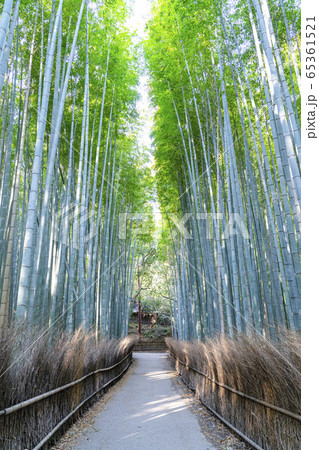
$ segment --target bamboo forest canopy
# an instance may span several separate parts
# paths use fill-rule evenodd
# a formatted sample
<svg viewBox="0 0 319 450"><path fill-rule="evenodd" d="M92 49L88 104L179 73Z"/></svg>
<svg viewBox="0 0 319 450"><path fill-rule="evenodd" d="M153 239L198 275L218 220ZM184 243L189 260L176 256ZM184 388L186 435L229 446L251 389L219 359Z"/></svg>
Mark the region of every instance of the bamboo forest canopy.
<svg viewBox="0 0 319 450"><path fill-rule="evenodd" d="M300 329L300 15L299 0L154 0L144 40L137 45L127 25L130 9L124 0L97 1L79 0L2 0L0 26L0 159L1 177L0 206L0 326L4 329L13 322L70 333L81 327L109 337L119 337L127 334L132 301L136 297L139 265L154 248L156 257L147 276L152 294L170 301L174 336L183 339L204 339L213 335L257 332L275 338L277 328ZM139 145L138 134L141 121L137 114L138 84L145 58L154 114L152 150ZM158 199L163 225L159 237L155 232L154 205ZM143 225L136 218L143 213L148 217ZM154 164L152 169L148 151L153 152Z"/></svg>
<svg viewBox="0 0 319 450"><path fill-rule="evenodd" d="M1 169L2 173L1 194L1 313L0 317L2 326L13 320L23 321L39 327L47 326L71 332L81 326L88 330L93 329L109 336L127 335L129 304L133 283L134 257L134 223L125 222L125 239L119 239L119 213L144 210L149 190L149 170L145 167L145 158L137 148L136 131L132 125L136 118L135 105L137 97L137 59L134 53L130 34L125 25L127 14L125 2L120 0L105 2L65 1L21 2L4 1L2 18L4 34L1 57L2 82L1 86Z"/></svg>
<svg viewBox="0 0 319 450"><path fill-rule="evenodd" d="M154 4L145 50L151 76L152 97L156 109L154 130L157 190L163 214L179 213L183 218L181 223L183 231L173 238L171 249L174 265L172 281L175 303L176 334L184 339L204 338L217 333L250 332L254 330L267 335L274 335L277 326L300 329L300 46L300 6L292 1L243 0L237 1L189 1L157 0Z"/></svg>

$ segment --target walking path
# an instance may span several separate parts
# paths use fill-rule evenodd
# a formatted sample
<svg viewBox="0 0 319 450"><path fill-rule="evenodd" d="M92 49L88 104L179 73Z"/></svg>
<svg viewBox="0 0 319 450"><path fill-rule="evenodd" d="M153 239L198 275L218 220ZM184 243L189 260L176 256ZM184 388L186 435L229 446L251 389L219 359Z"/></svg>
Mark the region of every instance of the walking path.
<svg viewBox="0 0 319 450"><path fill-rule="evenodd" d="M78 444L75 448L79 450L100 450L104 449L121 450L206 450L215 448L206 440L195 415L191 411L189 401L183 397L173 382L174 372L170 367L166 355L159 353L135 353L134 357L137 361L136 367L123 388L116 392L96 419L93 427L88 428L78 439Z"/></svg>

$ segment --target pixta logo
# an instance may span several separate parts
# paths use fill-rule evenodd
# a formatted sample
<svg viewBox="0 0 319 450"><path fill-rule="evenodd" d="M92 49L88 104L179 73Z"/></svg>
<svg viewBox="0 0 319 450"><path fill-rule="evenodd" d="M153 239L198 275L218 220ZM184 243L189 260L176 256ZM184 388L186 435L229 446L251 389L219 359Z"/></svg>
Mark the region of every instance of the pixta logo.
<svg viewBox="0 0 319 450"><path fill-rule="evenodd" d="M242 239L249 239L249 235L244 220L239 213L231 213L224 219L223 213L186 213L181 217L175 214L169 213L165 215L171 226L171 235L174 239L178 234L182 235L184 239L190 240L194 239L192 233L195 227L203 232L206 239L211 240L219 234L222 239L227 239L233 236L241 236ZM161 220L156 220L156 211L154 214L142 213L123 213L119 215L119 239L125 239L127 230L131 221L135 221L137 225L136 233L140 235L148 233L148 224L152 223L152 219L161 224Z"/></svg>

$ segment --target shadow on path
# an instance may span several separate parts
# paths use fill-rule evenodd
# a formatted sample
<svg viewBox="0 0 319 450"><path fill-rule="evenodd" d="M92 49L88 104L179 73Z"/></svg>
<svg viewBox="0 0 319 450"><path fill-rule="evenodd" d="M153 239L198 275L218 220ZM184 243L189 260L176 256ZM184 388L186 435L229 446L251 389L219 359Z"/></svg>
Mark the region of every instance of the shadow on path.
<svg viewBox="0 0 319 450"><path fill-rule="evenodd" d="M153 449L188 450L199 450L214 449L206 439L202 432L196 417L191 411L189 401L183 397L171 379L176 376L174 371L170 368L167 356L162 353L134 353L134 357L137 361L136 367L123 388L116 392L100 414L96 418L94 426L87 429L78 439L78 444L75 448L79 450L99 450L103 449L122 450L149 450Z"/></svg>

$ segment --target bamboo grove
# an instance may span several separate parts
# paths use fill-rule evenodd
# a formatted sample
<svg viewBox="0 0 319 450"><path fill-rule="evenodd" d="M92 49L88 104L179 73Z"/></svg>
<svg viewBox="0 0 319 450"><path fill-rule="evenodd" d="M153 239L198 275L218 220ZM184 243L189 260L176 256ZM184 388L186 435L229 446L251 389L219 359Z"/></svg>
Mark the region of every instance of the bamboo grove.
<svg viewBox="0 0 319 450"><path fill-rule="evenodd" d="M300 114L300 6L297 0L154 0L143 46L155 114L153 136L155 167L155 188L144 148L139 148L137 136L139 124L136 103L140 52L133 45L133 37L127 29L128 5L124 0L97 1L81 0L3 0L0 24L0 290L1 294L0 329L14 322L71 333L80 327L110 337L127 335L131 301L136 298L138 265L147 249L154 247L160 257L160 270L166 282L158 288L171 303L175 338L201 340L216 335L257 332L268 338L277 336L277 328L300 330L300 212L301 206L300 175L301 153ZM133 213L151 212L157 197L165 226L161 238L154 237L154 219L149 220L149 233L139 240L139 227ZM120 221L128 213L131 220Z"/></svg>
<svg viewBox="0 0 319 450"><path fill-rule="evenodd" d="M275 337L278 327L300 330L300 91L300 5L293 0L242 0L234 1L212 0L191 1L158 0L153 3L153 17L149 24L145 52L149 67L153 102L156 107L154 131L157 187L162 213L171 229L172 243L170 249L172 277L171 295L174 299L175 336L186 340L201 339L215 335L258 332L267 337ZM179 213L180 220L177 233L171 216Z"/></svg>
<svg viewBox="0 0 319 450"><path fill-rule="evenodd" d="M145 198L141 160L136 144L136 133L130 126L136 114L133 107L136 97L137 69L130 36L125 26L127 10L124 1L96 2L61 0L14 1L4 0L0 26L0 93L1 142L0 147L1 184L0 201L0 278L1 294L0 327L6 328L11 321L22 322L41 328L48 327L71 333L79 327L110 337L119 337L127 334L129 302L133 285L135 231L132 221L125 223L125 239L119 239L119 214L143 208Z"/></svg>

